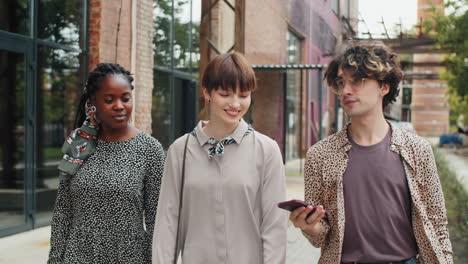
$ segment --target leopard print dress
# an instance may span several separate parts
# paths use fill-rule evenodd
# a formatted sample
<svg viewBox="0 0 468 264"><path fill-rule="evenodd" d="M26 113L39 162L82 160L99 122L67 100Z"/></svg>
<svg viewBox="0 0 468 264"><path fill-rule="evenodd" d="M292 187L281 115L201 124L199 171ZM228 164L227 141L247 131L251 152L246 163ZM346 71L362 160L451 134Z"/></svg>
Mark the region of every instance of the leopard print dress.
<svg viewBox="0 0 468 264"><path fill-rule="evenodd" d="M52 222L51 248L48 263L151 263L151 248L155 218L165 157L164 152L159 142L150 136L142 132L136 136L127 140L116 142L98 140L96 151L83 165L76 176L61 181L58 192Z"/></svg>

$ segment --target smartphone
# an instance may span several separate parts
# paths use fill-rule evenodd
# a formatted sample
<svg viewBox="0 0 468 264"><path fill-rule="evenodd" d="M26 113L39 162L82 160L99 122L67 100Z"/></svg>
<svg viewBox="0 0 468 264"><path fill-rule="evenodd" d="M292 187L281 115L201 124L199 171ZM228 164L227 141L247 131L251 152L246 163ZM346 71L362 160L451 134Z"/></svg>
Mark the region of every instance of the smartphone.
<svg viewBox="0 0 468 264"><path fill-rule="evenodd" d="M311 206L313 207L312 211L306 216L308 217L314 213L316 209L316 207L317 206L308 204L303 201L295 199L287 201L279 203L278 202L278 207L289 211L291 212L297 209L297 208ZM325 212L325 219L327 216L327 212Z"/></svg>

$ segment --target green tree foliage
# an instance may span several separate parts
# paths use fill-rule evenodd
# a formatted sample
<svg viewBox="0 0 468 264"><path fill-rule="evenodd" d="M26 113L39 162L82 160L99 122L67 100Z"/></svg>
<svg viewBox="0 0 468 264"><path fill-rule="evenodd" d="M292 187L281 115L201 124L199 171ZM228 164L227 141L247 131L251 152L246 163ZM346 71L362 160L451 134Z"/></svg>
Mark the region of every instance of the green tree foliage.
<svg viewBox="0 0 468 264"><path fill-rule="evenodd" d="M172 7L172 0L156 0L153 5L154 11L154 33L153 38L154 64L160 66L171 67L171 49L174 49L174 67L179 68L197 67L197 60L193 60L193 56L198 53L199 39L199 23L193 23L190 19L190 0L175 0ZM173 45L171 45L171 34L173 34ZM192 65L190 65L190 56L192 53ZM189 39L191 29L192 40ZM174 21L171 20L174 15Z"/></svg>
<svg viewBox="0 0 468 264"><path fill-rule="evenodd" d="M447 161L443 153L436 149L434 149L435 158L444 195L447 212L448 222L448 226L454 254L454 263L468 263L468 213L468 194L464 185L461 183L453 169Z"/></svg>
<svg viewBox="0 0 468 264"><path fill-rule="evenodd" d="M443 62L447 70L440 75L447 81L449 88L451 115L451 122L453 125L459 114L463 114L468 117L468 24L468 0L448 0L445 5L445 13L438 10L434 7L432 8L433 20L428 20L423 25L426 33L432 38L436 40L437 46L449 53L445 58Z"/></svg>

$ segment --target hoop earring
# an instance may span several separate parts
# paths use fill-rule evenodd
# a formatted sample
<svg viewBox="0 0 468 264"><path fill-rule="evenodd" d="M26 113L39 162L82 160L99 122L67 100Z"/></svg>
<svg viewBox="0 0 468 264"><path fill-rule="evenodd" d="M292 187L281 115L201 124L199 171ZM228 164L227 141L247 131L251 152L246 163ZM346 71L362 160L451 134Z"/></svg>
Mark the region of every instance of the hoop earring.
<svg viewBox="0 0 468 264"><path fill-rule="evenodd" d="M94 128L97 128L99 126L100 120L97 118L96 113L97 110L95 106L90 103L89 98L86 102L85 107L86 120L88 120Z"/></svg>

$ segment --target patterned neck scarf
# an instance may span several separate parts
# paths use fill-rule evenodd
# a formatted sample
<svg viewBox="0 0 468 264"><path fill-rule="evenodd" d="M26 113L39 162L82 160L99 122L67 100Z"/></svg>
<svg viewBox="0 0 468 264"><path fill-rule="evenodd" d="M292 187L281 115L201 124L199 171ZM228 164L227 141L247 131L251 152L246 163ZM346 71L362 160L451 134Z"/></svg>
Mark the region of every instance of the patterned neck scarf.
<svg viewBox="0 0 468 264"><path fill-rule="evenodd" d="M217 141L216 139L210 137L207 142L208 144L213 145L213 146L208 149L208 155L209 159L211 159L215 156L223 156L224 154L225 145L228 145L233 143L236 141L230 136L227 137ZM244 134L243 137L244 137L250 134L253 130L253 128L249 125L247 130ZM193 130L192 135L196 136L196 132L197 131Z"/></svg>
<svg viewBox="0 0 468 264"><path fill-rule="evenodd" d="M90 104L89 100L86 100L85 109L86 118L81 127L74 130L71 133L66 139L62 147L63 157L58 166L60 173L59 175L61 179L66 179L75 175L84 163L86 159L90 157L96 150L96 142L98 131L98 126L95 120L96 108Z"/></svg>

